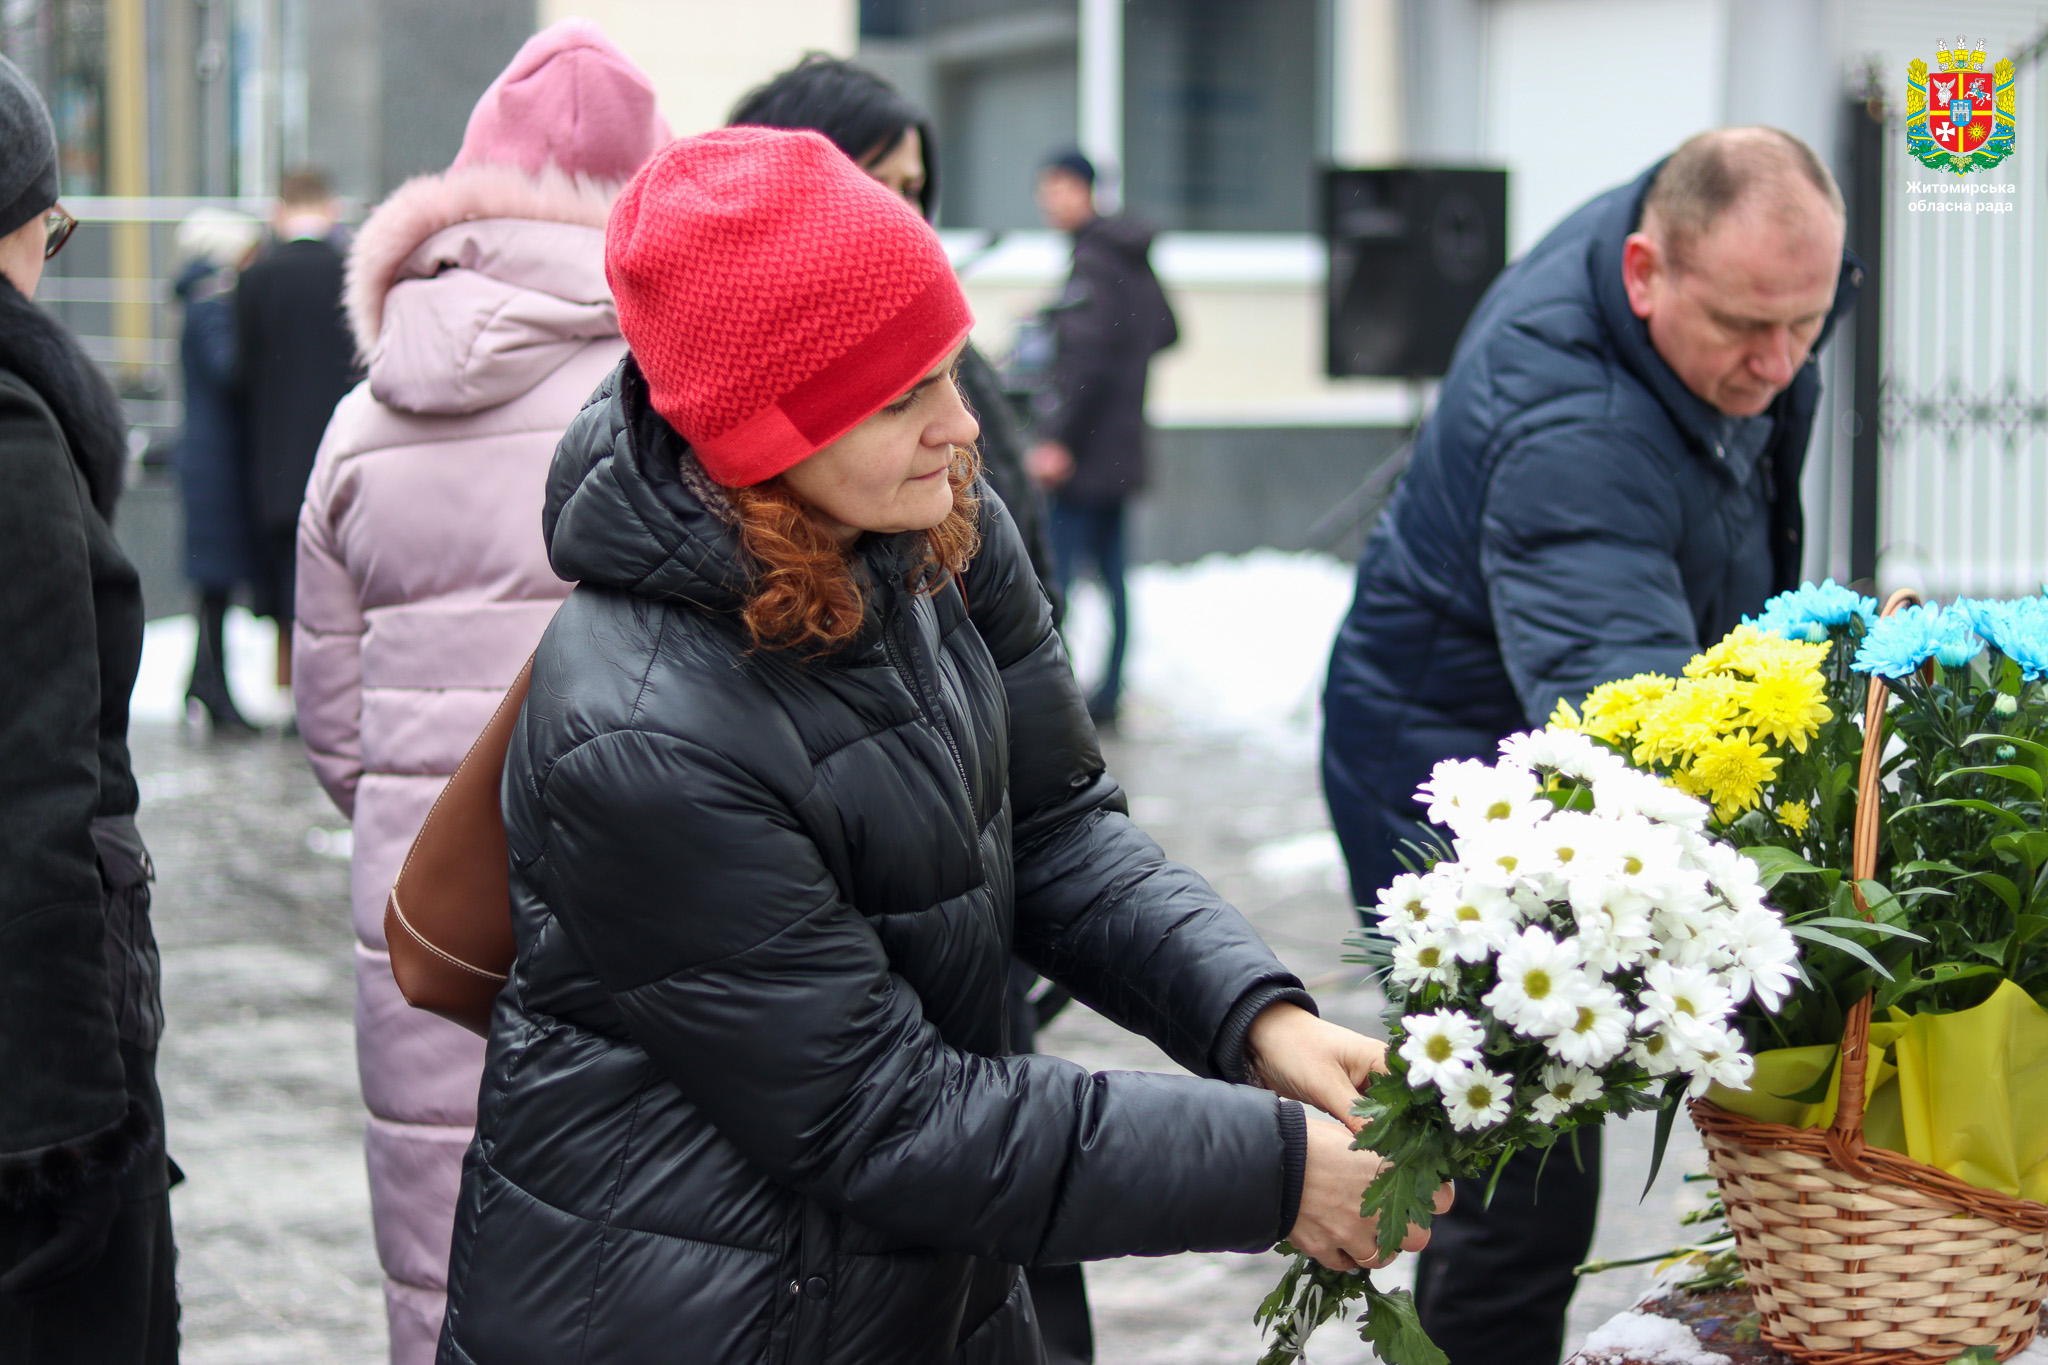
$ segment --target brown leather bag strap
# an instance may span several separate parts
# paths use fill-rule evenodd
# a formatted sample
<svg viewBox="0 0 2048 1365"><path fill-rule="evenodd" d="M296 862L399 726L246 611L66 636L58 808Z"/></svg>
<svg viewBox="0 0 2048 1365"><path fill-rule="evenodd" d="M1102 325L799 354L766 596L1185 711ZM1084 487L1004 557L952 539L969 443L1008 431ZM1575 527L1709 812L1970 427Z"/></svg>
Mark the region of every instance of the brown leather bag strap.
<svg viewBox="0 0 2048 1365"><path fill-rule="evenodd" d="M511 923L508 853L500 791L512 736L528 693L533 660L529 658L426 816L387 899L385 929L394 977L410 1004L486 1034L491 1008L517 953Z"/></svg>

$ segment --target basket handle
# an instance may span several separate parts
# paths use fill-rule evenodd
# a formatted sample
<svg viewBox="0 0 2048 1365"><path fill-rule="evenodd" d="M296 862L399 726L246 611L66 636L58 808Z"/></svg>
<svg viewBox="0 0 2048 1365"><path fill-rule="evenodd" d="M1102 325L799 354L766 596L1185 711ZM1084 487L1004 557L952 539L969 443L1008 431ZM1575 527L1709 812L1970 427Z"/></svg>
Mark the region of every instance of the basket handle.
<svg viewBox="0 0 2048 1365"><path fill-rule="evenodd" d="M1881 773L1883 761L1883 725L1889 691L1883 679L1874 673L1869 677L1865 708L1864 744L1860 766L1858 797L1852 843L1852 896L1858 912L1867 920L1872 915L1859 884L1875 875L1881 825ZM1840 1077L1836 1117L1825 1138L1831 1155L1845 1171L1860 1175L1863 1148L1864 1080L1868 1063L1868 1035L1875 995L1867 993L1847 1014L1839 1055ZM1889 616L1904 606L1923 601L1913 589L1899 589L1889 597L1880 615Z"/></svg>

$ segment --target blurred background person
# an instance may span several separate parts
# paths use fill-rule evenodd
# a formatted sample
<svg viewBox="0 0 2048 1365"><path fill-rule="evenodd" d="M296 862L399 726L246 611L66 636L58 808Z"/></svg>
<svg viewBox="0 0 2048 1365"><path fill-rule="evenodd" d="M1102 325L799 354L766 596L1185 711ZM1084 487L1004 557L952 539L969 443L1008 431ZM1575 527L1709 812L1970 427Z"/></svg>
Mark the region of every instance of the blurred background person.
<svg viewBox="0 0 2048 1365"><path fill-rule="evenodd" d="M529 39L476 105L452 168L408 182L377 208L358 232L348 260L348 318L368 363L367 382L340 403L314 465L300 530L295 698L304 742L319 780L353 825L352 902L356 936L358 1064L370 1117L365 1149L395 1365L426 1365L436 1353L460 1164L474 1125L484 1041L458 1026L407 1006L393 981L382 928L384 902L419 825L571 588L550 569L540 530L544 487L557 438L625 350L603 266L603 223L622 182L670 136L647 78L588 21L565 20Z"/></svg>
<svg viewBox="0 0 2048 1365"><path fill-rule="evenodd" d="M1692 655L1801 579L1801 474L1822 386L1811 356L1855 298L1855 261L1844 253L1844 201L1828 169L1802 141L1775 129L1740 128L1699 134L1630 183L1592 199L1498 278L1468 325L1401 487L1363 550L1353 604L1333 648L1325 697L1324 784L1356 899L1366 906L1401 869L1402 842L1421 838L1426 814L1413 795L1441 759L1492 759L1506 734L1545 723L1560 699L1576 704L1596 685L1650 671L1676 677ZM1596 1226L1600 1180L1599 1129L1578 1133L1581 1160L1549 1162L1530 1150L1508 1162L1488 1203L1484 1184L1467 1181L1418 1265L1416 1295L1424 1326L1455 1365L1557 1361L1564 1343L1567 1308Z"/></svg>
<svg viewBox="0 0 2048 1365"><path fill-rule="evenodd" d="M177 230L176 245L180 266L173 288L184 309L178 351L184 382L184 426L177 445L176 464L183 509L186 576L198 594L196 650L187 697L188 724L203 719L213 733L252 733L254 729L234 703L225 658L225 617L235 588L259 583L260 565L250 514L251 482L242 444L241 419L235 397L236 352L234 293L237 275L261 240L262 225L255 217L207 205L187 216Z"/></svg>
<svg viewBox="0 0 2048 1365"><path fill-rule="evenodd" d="M285 174L271 225L275 240L241 275L235 291L236 340L243 433L252 483L253 522L263 575L260 611L277 621L277 682L290 686L297 525L307 483L322 436L337 403L356 381L355 346L342 312L343 248L337 225L340 210L326 175L315 168Z"/></svg>
<svg viewBox="0 0 2048 1365"><path fill-rule="evenodd" d="M167 1159L154 1065L163 1022L157 952L149 918L148 858L134 823L139 798L127 744L129 701L142 651L144 612L138 575L110 528L127 458L126 419L105 377L72 336L31 300L45 265L75 225L58 206L57 145L47 108L17 66L0 56L0 583L0 754L5 756L0 792L0 1359L11 1365L170 1365L179 1350Z"/></svg>
<svg viewBox="0 0 2048 1365"><path fill-rule="evenodd" d="M1094 165L1077 150L1054 156L1039 173L1035 195L1046 224L1073 237L1072 273L1049 311L1055 351L1046 382L1035 400L1034 444L1027 457L1027 470L1051 494L1050 525L1057 587L1063 598L1085 561L1103 585L1111 613L1111 643L1103 677L1087 703L1097 725L1114 725L1118 713L1129 630L1126 584L1126 504L1144 487L1146 471L1145 401L1151 358L1179 340L1177 321L1149 261L1153 230L1129 218L1103 216L1096 210Z"/></svg>
<svg viewBox="0 0 2048 1365"><path fill-rule="evenodd" d="M727 123L818 130L872 177L894 191L929 221L935 218L938 204L938 147L930 117L890 83L860 65L815 52L741 99ZM1010 509L1042 585L1052 588L1052 558L1046 536L1043 498L1025 472L1023 445L996 371L972 343L962 357L958 382L964 398L980 422L983 476Z"/></svg>
<svg viewBox="0 0 2048 1365"><path fill-rule="evenodd" d="M864 170L930 220L936 208L938 149L929 117L883 78L854 63L814 53L741 99L728 123L818 130ZM1044 532L1043 497L1024 470L1022 444L995 369L970 342L962 353L956 382L964 400L979 422L983 478L1010 509L1042 588L1052 583L1052 567ZM1027 1269L1050 1365L1086 1365L1093 1360L1093 1341L1082 1266L1075 1265ZM1035 1031L1068 997L1056 988L1035 1002L1030 995L1038 974L1022 963L1013 963L1010 1042L1017 1052L1033 1051Z"/></svg>

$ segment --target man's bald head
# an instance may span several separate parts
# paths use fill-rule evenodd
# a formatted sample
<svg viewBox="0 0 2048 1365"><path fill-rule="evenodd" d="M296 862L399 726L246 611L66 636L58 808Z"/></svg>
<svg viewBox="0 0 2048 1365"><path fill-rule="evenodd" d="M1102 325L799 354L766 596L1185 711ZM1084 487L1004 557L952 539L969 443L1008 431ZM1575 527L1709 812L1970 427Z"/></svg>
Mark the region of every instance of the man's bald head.
<svg viewBox="0 0 2048 1365"><path fill-rule="evenodd" d="M1678 267L1688 264L1694 245L1732 214L1760 214L1785 231L1812 230L1817 213L1838 233L1845 220L1844 200L1834 177L1809 146L1789 133L1770 127L1744 127L1705 131L1684 142L1667 160L1651 184L1643 206L1643 230L1658 239Z"/></svg>
<svg viewBox="0 0 2048 1365"><path fill-rule="evenodd" d="M1623 275L1631 310L1646 323L1653 348L1692 392L1728 416L1761 415L1807 360L1837 292L1845 224L1841 193L1826 168L1806 145L1783 131L1741 127L1702 134L1686 142L1661 167L1646 196L1641 228L1624 243Z"/></svg>

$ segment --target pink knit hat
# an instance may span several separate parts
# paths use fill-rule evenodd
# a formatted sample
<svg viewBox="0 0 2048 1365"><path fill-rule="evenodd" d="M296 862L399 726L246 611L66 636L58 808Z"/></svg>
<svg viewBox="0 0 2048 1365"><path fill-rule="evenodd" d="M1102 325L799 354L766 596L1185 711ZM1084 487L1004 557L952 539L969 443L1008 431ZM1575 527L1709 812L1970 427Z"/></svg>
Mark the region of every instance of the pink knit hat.
<svg viewBox="0 0 2048 1365"><path fill-rule="evenodd" d="M649 386L650 403L690 442L710 476L728 487L751 486L783 472L843 435L911 387L965 339L973 318L937 236L923 218L816 132L741 126L676 141L658 153L621 193L607 226L606 267L622 332Z"/></svg>
<svg viewBox="0 0 2048 1365"><path fill-rule="evenodd" d="M471 115L455 169L482 163L511 164L537 175L548 163L569 174L614 181L627 180L673 134L656 108L655 93L647 77L590 21L574 18L561 20L529 39L483 95Z"/></svg>

